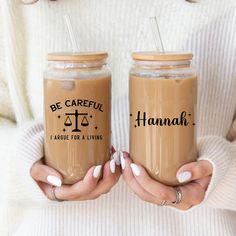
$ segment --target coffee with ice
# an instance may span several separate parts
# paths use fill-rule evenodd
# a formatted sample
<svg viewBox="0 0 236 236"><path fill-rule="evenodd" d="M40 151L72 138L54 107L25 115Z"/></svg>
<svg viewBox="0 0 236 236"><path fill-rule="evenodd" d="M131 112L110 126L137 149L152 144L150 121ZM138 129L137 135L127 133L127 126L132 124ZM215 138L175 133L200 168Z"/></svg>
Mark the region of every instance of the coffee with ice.
<svg viewBox="0 0 236 236"><path fill-rule="evenodd" d="M155 179L165 184L174 186L179 184L176 178L176 174L179 167L188 162L195 161L197 156L196 143L196 114L197 92L197 80L195 72L190 66L192 57L192 53L167 53L145 52L137 52L132 55L134 60L134 65L130 73L129 88L130 110L130 154L133 161L144 166L151 176Z"/></svg>
<svg viewBox="0 0 236 236"><path fill-rule="evenodd" d="M110 159L111 143L111 75L106 66L107 53L53 53L48 55L48 66L45 73L44 86L44 103L45 125L45 160L46 164L58 170L62 175L64 184L72 184L83 178L87 171L91 166L103 164Z"/></svg>

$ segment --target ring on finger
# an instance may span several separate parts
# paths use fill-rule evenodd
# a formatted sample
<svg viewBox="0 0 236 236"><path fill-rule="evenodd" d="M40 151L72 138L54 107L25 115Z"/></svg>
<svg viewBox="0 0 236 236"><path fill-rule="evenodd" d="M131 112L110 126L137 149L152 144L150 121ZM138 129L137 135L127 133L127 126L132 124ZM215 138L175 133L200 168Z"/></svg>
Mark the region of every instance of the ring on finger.
<svg viewBox="0 0 236 236"><path fill-rule="evenodd" d="M55 191L57 187L56 186L52 186L51 189L51 196L52 196L51 200L61 202L65 200L59 199L57 198L56 195Z"/></svg>
<svg viewBox="0 0 236 236"><path fill-rule="evenodd" d="M178 204L181 203L182 199L182 192L180 188L181 187L174 187L176 198L175 202L169 202L165 200L164 200L158 205L163 206L173 206Z"/></svg>
<svg viewBox="0 0 236 236"><path fill-rule="evenodd" d="M178 187L174 187L176 198L175 202L172 202L171 205L176 205L182 202L182 192L180 188L181 187L176 186Z"/></svg>

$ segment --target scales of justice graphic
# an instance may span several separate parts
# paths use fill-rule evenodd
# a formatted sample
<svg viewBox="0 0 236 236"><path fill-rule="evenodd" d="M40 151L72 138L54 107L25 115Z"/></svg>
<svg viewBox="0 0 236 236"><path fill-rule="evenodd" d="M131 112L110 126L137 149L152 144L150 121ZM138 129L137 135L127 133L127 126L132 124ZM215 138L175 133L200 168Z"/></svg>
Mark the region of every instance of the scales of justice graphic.
<svg viewBox="0 0 236 236"><path fill-rule="evenodd" d="M65 113L66 117L67 116L65 121L64 124L64 125L68 127L72 126L73 123L72 122L70 116L74 116L75 120L75 128L71 131L74 132L81 132L80 128L79 130L79 117L83 117L81 122L80 125L84 127L89 126L89 122L87 118L88 114L89 113L79 113L76 109L74 113ZM89 117L92 118L92 116Z"/></svg>

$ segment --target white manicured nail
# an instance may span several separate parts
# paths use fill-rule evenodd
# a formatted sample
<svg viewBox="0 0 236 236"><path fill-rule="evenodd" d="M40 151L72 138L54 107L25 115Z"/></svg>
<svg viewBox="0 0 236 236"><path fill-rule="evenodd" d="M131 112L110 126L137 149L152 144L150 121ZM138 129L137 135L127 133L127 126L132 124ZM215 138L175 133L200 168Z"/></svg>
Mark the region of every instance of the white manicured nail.
<svg viewBox="0 0 236 236"><path fill-rule="evenodd" d="M126 163L125 162L124 156L122 151L120 151L120 160L122 169L124 170L125 168Z"/></svg>
<svg viewBox="0 0 236 236"><path fill-rule="evenodd" d="M98 178L99 174L100 175L102 167L102 165L97 165L99 166L96 166L93 172L93 176L94 178Z"/></svg>
<svg viewBox="0 0 236 236"><path fill-rule="evenodd" d="M180 183L182 183L188 181L192 176L191 172L187 171L183 172L177 175L177 178Z"/></svg>
<svg viewBox="0 0 236 236"><path fill-rule="evenodd" d="M110 169L112 173L115 173L115 164L116 166L115 161L113 158L110 162Z"/></svg>
<svg viewBox="0 0 236 236"><path fill-rule="evenodd" d="M140 170L138 166L136 164L132 163L131 162L130 166L134 175L139 176L140 174Z"/></svg>
<svg viewBox="0 0 236 236"><path fill-rule="evenodd" d="M120 159L120 157L119 152L115 152L113 155L113 159L115 160L116 165L120 165L121 164Z"/></svg>
<svg viewBox="0 0 236 236"><path fill-rule="evenodd" d="M50 175L47 176L47 181L54 186L61 187L62 184L61 179L56 176Z"/></svg>

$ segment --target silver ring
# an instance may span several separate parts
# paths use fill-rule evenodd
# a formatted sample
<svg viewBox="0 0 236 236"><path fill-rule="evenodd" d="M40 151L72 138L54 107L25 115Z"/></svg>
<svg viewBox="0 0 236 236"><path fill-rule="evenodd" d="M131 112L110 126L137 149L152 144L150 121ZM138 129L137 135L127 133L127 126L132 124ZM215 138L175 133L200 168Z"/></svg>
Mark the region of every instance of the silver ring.
<svg viewBox="0 0 236 236"><path fill-rule="evenodd" d="M181 203L182 199L182 192L180 188L181 187L174 187L176 196L176 201L171 203L173 204L171 205L176 205L180 203Z"/></svg>
<svg viewBox="0 0 236 236"><path fill-rule="evenodd" d="M178 204L181 203L182 199L182 192L180 188L181 187L174 187L176 198L175 202L169 202L165 200L161 201L162 202L158 205L161 206L173 206Z"/></svg>
<svg viewBox="0 0 236 236"><path fill-rule="evenodd" d="M59 199L57 198L55 192L56 186L52 186L51 191L52 200L55 201L61 202L65 200Z"/></svg>

